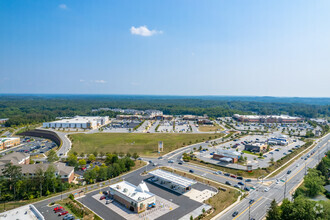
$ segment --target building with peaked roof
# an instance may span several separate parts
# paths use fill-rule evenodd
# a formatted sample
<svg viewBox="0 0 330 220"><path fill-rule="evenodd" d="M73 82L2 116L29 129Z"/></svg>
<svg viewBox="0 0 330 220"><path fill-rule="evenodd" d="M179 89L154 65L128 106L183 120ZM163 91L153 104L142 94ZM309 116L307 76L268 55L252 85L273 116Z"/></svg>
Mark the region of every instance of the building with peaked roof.
<svg viewBox="0 0 330 220"><path fill-rule="evenodd" d="M126 181L123 181L109 186L110 192L110 196L116 201L123 205L128 209L134 212L135 212L139 213L144 211L150 207L154 207L156 202L156 199L154 194L150 192L145 182L142 181L138 186L136 186Z"/></svg>
<svg viewBox="0 0 330 220"><path fill-rule="evenodd" d="M0 166L6 164L6 163L10 163L16 165L29 164L30 162L30 155L26 153L20 152L14 152L3 156L4 157L0 158Z"/></svg>

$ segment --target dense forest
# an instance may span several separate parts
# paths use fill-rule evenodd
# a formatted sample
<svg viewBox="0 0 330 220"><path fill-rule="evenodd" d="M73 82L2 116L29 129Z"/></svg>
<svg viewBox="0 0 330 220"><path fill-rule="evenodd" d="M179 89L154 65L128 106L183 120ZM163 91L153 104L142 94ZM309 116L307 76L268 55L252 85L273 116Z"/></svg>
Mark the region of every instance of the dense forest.
<svg viewBox="0 0 330 220"><path fill-rule="evenodd" d="M203 97L163 96L141 96L107 95L2 95L0 98L0 118L9 118L5 125L8 126L31 124L53 120L57 117L64 116L87 115L108 115L111 117L115 117L117 113L109 111L95 112L90 111L93 109L105 107L112 108L131 108L144 110L149 109L156 109L161 110L166 114L176 115L187 114L201 115L206 114L212 117L231 116L236 113L241 114L286 114L300 116L308 118L317 117L329 117L330 105L327 98L313 101L320 104L307 104L298 99L296 103L294 97L289 104L287 99L284 103L274 102L268 102L272 99L265 99L268 101L253 101L251 96L248 101L241 101L236 97L232 99L226 98ZM247 98L242 97L242 100L246 100ZM308 99L308 103L313 102ZM259 98L255 100L264 100Z"/></svg>

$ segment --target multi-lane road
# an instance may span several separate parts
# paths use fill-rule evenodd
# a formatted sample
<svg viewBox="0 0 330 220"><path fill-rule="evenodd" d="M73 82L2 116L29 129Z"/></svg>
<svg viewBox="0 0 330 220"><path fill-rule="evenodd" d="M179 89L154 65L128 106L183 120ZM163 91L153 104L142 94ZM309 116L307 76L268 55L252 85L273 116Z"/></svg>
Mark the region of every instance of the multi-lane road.
<svg viewBox="0 0 330 220"><path fill-rule="evenodd" d="M302 160L300 156L289 166L274 177L268 179L264 179L263 183L253 178L250 183L226 176L217 174L212 169L205 167L184 163L181 165L177 163L182 161L181 160L182 153L190 151L195 145L190 146L179 150L174 151L160 158L144 158L142 159L147 160L158 166L166 166L186 172L193 170L195 175L198 175L217 182L224 183L228 180L233 186L239 182L243 182L246 186L255 188L255 190L251 190L248 196L224 214L218 217L218 219L262 219L266 214L267 210L270 206L270 202L274 199L278 202L282 201L284 197L292 199L292 195L296 187L300 184L309 168L315 167L328 149L329 145L330 135L323 138L310 151L306 152ZM306 160L303 159L312 151L316 152ZM236 211L238 212L237 216L233 217L232 214ZM173 160L173 163L169 163L168 160ZM250 204L250 200L254 200L254 202ZM197 144L204 146L208 144ZM291 173L287 174L290 169Z"/></svg>

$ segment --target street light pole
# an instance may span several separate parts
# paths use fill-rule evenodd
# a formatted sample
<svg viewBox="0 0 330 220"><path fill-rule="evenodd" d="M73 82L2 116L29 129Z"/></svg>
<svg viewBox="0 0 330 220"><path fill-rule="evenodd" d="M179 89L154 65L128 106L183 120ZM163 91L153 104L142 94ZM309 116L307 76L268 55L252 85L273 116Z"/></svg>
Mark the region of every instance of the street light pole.
<svg viewBox="0 0 330 220"><path fill-rule="evenodd" d="M285 181L284 194L284 200L286 197L286 187L287 177L285 177Z"/></svg>

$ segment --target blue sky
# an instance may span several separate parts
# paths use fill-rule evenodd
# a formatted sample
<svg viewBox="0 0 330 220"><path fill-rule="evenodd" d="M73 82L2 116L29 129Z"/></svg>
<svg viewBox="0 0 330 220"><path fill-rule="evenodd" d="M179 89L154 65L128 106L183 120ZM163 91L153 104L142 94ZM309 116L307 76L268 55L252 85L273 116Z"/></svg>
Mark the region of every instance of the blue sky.
<svg viewBox="0 0 330 220"><path fill-rule="evenodd" d="M191 0L139 0L133 1L117 0L64 0L60 1L28 0L0 0L0 93L60 93L83 94L140 94L163 95L236 95L330 97L330 1L276 0L259 1L237 0L224 1L216 0L195 1Z"/></svg>

